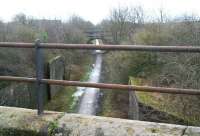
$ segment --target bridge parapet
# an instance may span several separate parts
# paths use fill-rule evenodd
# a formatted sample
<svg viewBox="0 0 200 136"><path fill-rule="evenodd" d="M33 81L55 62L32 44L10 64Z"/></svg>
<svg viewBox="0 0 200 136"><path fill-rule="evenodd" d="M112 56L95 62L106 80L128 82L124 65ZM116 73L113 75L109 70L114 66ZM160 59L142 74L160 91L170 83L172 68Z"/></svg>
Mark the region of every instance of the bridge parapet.
<svg viewBox="0 0 200 136"><path fill-rule="evenodd" d="M23 135L37 135L35 136L44 135L48 135L71 136L89 136L87 135L96 136L161 136L159 135L166 136L200 136L200 127L185 126L179 125L167 124L161 123L149 122L130 120L120 119L105 117L90 116L75 114L70 114L59 112L45 111L43 115L37 116L37 111L35 110L19 108L9 107L4 107L0 106L0 135L12 136Z"/></svg>

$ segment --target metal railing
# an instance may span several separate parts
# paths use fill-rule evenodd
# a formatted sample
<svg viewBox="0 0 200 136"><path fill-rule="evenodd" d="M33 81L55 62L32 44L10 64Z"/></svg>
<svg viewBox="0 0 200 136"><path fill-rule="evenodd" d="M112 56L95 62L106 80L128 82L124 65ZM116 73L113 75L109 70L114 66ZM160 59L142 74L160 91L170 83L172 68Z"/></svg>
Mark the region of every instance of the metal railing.
<svg viewBox="0 0 200 136"><path fill-rule="evenodd" d="M89 87L105 89L112 89L130 91L135 90L133 91L154 92L165 93L178 94L199 95L200 95L200 90L192 89L170 88L159 87L141 86L130 85L114 84L96 83L92 83L76 81L58 80L48 79L44 79L43 76L44 65L43 60L43 54L42 50L45 49L73 49L94 50L114 50L135 51L140 51L161 52L175 52L196 53L200 53L200 47L196 46L162 46L140 45L102 45L94 46L94 44L74 44L52 43L42 43L38 40L37 39L35 43L22 43L4 42L0 42L0 47L13 48L35 48L36 54L35 53L36 61L36 78L19 77L9 76L0 76L0 81L8 81L23 82L27 82L36 83L37 95L37 103L38 115L42 114L43 112L43 95L42 84L62 85L63 86L72 86Z"/></svg>

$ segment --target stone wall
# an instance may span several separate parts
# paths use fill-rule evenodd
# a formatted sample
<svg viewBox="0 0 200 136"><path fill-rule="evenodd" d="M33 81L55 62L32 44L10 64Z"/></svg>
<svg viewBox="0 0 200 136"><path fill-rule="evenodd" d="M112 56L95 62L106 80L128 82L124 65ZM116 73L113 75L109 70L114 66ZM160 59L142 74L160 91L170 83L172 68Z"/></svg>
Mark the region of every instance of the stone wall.
<svg viewBox="0 0 200 136"><path fill-rule="evenodd" d="M48 65L49 73L49 78L52 79L63 80L65 75L65 62L63 57L62 56L58 56L50 60ZM56 96L55 95L59 90L63 89L63 86L55 85L50 85L49 90L50 88L50 97Z"/></svg>
<svg viewBox="0 0 200 136"><path fill-rule="evenodd" d="M43 136L45 135L54 136L200 136L200 127L185 126L179 125L168 124L151 122L140 121L120 119L105 117L91 116L75 114L70 114L59 112L55 112L45 111L42 116L37 116L37 111L28 109L18 108L4 107L0 106L0 136L26 136L30 135L39 136L39 135Z"/></svg>

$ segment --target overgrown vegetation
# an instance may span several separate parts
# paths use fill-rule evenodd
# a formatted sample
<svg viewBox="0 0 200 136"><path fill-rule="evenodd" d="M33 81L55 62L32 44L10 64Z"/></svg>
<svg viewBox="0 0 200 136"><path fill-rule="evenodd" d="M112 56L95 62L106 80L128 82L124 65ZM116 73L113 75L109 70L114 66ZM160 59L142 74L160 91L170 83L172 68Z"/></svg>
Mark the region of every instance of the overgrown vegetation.
<svg viewBox="0 0 200 136"><path fill-rule="evenodd" d="M74 108L73 110L74 107L71 107L71 106L73 102L73 95L72 97L73 93L77 90L76 89L75 87L65 87L64 89L59 91L52 99L51 101L46 104L45 109L48 110L54 111L69 112L73 112Z"/></svg>
<svg viewBox="0 0 200 136"><path fill-rule="evenodd" d="M53 121L49 123L48 128L48 135L51 136L55 136L56 133L58 128L58 122L57 121Z"/></svg>
<svg viewBox="0 0 200 136"><path fill-rule="evenodd" d="M93 24L88 21L86 21L80 17L76 16L71 16L67 22L61 22L60 20L56 20L38 19L29 17L23 14L19 14L10 22L6 23L0 22L0 42L34 42L38 37L42 42L57 43L88 43L88 38L85 31L93 27ZM35 53L34 49L14 49L2 48L0 51L0 75L9 75L29 77L35 77ZM65 69L65 78L73 80L80 80L85 71L84 67L90 63L90 51L72 50L44 50L45 62L45 68L46 68L49 60L56 56L60 55L64 57L66 66ZM70 111L69 106L72 100L71 96L75 89L76 88L66 88L55 96L63 99L57 99L50 104L55 106L48 109L51 110L60 109L61 111L68 110ZM4 82L0 81L0 88L4 88L10 84L8 82ZM26 99L33 98L32 93L27 91L23 96L26 96ZM1 97L0 102L6 105L4 98L5 97ZM11 91L9 95L13 95ZM45 74L48 71L45 69ZM16 93L17 96L21 94ZM32 92L36 92L33 89ZM33 108L32 106L28 108ZM57 104L61 104L60 106Z"/></svg>
<svg viewBox="0 0 200 136"><path fill-rule="evenodd" d="M75 16L71 16L67 22L62 22L59 20L35 19L27 16L23 14L19 14L14 17L13 21L6 23L0 22L0 42L34 42L38 37L42 42L65 43L87 43L88 39L85 33L86 30L93 28L93 24L88 21L83 20L81 17ZM1 75L10 75L33 76L35 73L35 57L34 50L12 49L2 48L0 52L0 58L1 56L0 65L1 69L0 70ZM45 50L46 55L45 56L47 61L49 56L52 56L56 54L62 54L66 59L67 65L70 61L70 63L74 63L78 64L83 61L84 57L83 53L87 54L87 52L73 51L67 52L63 50Z"/></svg>
<svg viewBox="0 0 200 136"><path fill-rule="evenodd" d="M200 55L193 53L163 53L131 52L109 52L104 59L105 66L104 71L104 77L103 81L118 83L128 83L129 76L131 76L144 79L146 81L145 85L168 87L189 88L200 89L200 75L199 68L200 64L199 59ZM132 8L126 7L120 7L113 10L110 15L109 19L103 21L99 26L105 30L111 32L111 39L107 42L115 44L125 44L152 45L161 46L165 45L178 46L188 45L193 46L200 46L199 36L200 28L199 18L194 16L186 16L186 15L172 19L163 16L163 12L161 9L160 15L157 20L150 21L146 21L145 13L140 6ZM198 96L181 95L159 94L159 96L165 101L162 101L153 97L153 99L149 93L145 95L142 95L141 100L145 100L145 103L150 106L154 105L159 110L163 109L157 105L157 106L153 103L158 103L165 106L167 112L176 113L175 115L184 119L189 122L191 120L193 125L199 125L197 118L199 118L199 110L198 108L200 105L199 101L200 97ZM108 104L106 107L110 108L110 110L103 110L103 115L109 116L109 111L112 111L116 105L122 108L121 111L127 111L127 107L120 106L122 103L127 103L127 101L118 101L122 96L118 96L114 90L104 95L103 103ZM123 95L127 98L127 94ZM113 117L120 117L116 115Z"/></svg>

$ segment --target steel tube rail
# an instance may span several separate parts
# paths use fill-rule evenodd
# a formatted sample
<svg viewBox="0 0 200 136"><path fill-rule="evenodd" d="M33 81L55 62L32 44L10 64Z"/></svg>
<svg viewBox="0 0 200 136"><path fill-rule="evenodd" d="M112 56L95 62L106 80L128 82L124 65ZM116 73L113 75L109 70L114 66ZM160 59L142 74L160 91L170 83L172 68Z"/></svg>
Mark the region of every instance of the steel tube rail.
<svg viewBox="0 0 200 136"><path fill-rule="evenodd" d="M196 95L200 95L200 90L193 89L189 89L171 88L158 87L142 86L131 85L113 84L95 83L82 82L76 81L59 80L47 79L41 79L41 83L48 84L56 85L71 86L89 87L95 88L108 89L112 89L129 91L133 91L150 92L166 93L175 94L181 94ZM8 81L23 82L27 82L32 83L36 82L36 78L17 77L9 76L0 76L0 81Z"/></svg>
<svg viewBox="0 0 200 136"><path fill-rule="evenodd" d="M144 45L99 45L97 46L93 44L72 44L54 43L41 43L40 46L40 48L53 49L75 49L94 50L115 50L134 51L143 51L162 52L181 52L200 53L200 46L162 46ZM0 47L17 48L33 48L35 47L33 43L22 43L4 42L0 42Z"/></svg>

